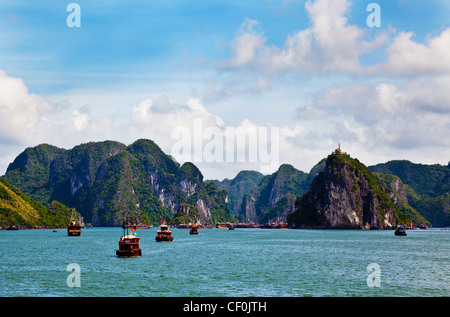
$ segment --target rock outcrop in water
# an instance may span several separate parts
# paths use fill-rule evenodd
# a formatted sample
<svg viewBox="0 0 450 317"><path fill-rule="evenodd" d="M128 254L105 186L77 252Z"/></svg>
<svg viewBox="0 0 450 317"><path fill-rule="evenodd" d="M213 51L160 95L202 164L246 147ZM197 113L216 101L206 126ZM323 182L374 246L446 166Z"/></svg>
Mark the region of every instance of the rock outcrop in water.
<svg viewBox="0 0 450 317"><path fill-rule="evenodd" d="M317 175L312 182L311 187L304 195L297 198L295 206L296 211L288 216L289 225L298 228L308 228L312 227L321 228L350 229L393 229L397 224L408 220L394 203L380 183L362 163L346 154L335 153L328 156L326 163L325 170Z"/></svg>

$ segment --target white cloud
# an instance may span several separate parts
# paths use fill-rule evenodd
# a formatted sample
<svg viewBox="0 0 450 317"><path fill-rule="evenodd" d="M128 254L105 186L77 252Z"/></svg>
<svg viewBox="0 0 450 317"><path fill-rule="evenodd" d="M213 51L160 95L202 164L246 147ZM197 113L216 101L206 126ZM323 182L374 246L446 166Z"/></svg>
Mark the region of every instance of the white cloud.
<svg viewBox="0 0 450 317"><path fill-rule="evenodd" d="M296 126L282 128L280 148L281 156L293 162L294 157L307 159L304 152L328 154L326 150L340 141L344 143L348 151L373 163L404 157L425 162L445 161L450 152L450 98L448 92L450 81L450 28L428 36L424 43L415 42L413 32L399 32L392 27L382 31L374 32L375 36L371 36L366 29L350 24L347 18L350 7L350 0L318 0L305 2L305 8L310 19L310 27L288 34L282 46L269 45L268 40L257 21L253 21L250 27L242 27L233 42L231 57L220 70L227 70L235 74L233 85L240 88L234 90L235 95L243 92L242 86L256 86L257 78L270 78L270 85L261 86L261 91L275 87L274 79L287 78L286 82L291 80L291 73L297 73L297 83L301 86L302 75L321 77L342 73L348 75L346 82L325 88L315 94L313 101L300 101L295 113L297 121ZM379 53L385 56L385 60L364 64L361 59ZM244 38L247 33L253 39L248 43L238 40ZM240 63L235 62L242 52L247 52ZM215 85L220 87L220 78L225 78L222 71ZM248 78L252 78L255 82L249 83Z"/></svg>
<svg viewBox="0 0 450 317"><path fill-rule="evenodd" d="M77 110L72 113L72 117L66 121L67 124L71 124L76 131L80 131L84 130L87 126L89 121L89 117L87 113Z"/></svg>
<svg viewBox="0 0 450 317"><path fill-rule="evenodd" d="M282 47L266 45L266 37L261 30L255 31L255 27L259 21L246 19L242 25L236 37L232 42L232 56L225 65L231 69L248 67L254 70L266 72L295 71L302 73L341 71L360 73L364 70L359 59L364 55L382 46L388 39L387 33L381 33L371 41L366 41L364 30L348 23L348 19L344 16L349 12L350 2L346 0L318 0L314 2L307 1L305 7L311 21L311 27L303 30L298 30L288 35Z"/></svg>
<svg viewBox="0 0 450 317"><path fill-rule="evenodd" d="M53 108L47 99L38 95L30 94L22 79L10 77L4 71L0 70L0 140L7 143L9 142L14 143L16 142L23 143L27 142L30 138L36 140L43 136L48 129L49 122L48 115L52 112Z"/></svg>
<svg viewBox="0 0 450 317"><path fill-rule="evenodd" d="M109 139L121 140L123 136L123 128L117 124L106 114L102 116L93 116L88 107L84 106L73 110L70 102L65 101L55 102L50 102L46 97L30 93L27 87L22 79L9 76L2 70L0 70L0 146L9 150L0 152L0 169L5 171L7 166L11 161L12 152L17 155L27 147L45 143L67 148L85 142Z"/></svg>
<svg viewBox="0 0 450 317"><path fill-rule="evenodd" d="M0 70L0 144L5 148L15 147L0 158L4 165L11 161L11 152L19 153L27 146L33 146L45 142L64 147L70 147L83 142L111 139L129 144L138 138L151 138L168 154L176 141L170 135L175 128L184 127L193 135L196 121L201 120L203 130L210 127L224 130L227 124L223 118L208 110L208 104L231 97L236 104L222 104L221 115L229 115L241 128L262 127L264 119L277 121L280 128L280 163L289 163L305 171L331 152L340 141L346 150L366 163L376 163L405 156L426 162L450 155L450 98L447 92L450 85L450 28L427 38L425 43L416 42L412 31L399 32L392 30L372 32L352 24L348 18L351 2L347 0L317 0L304 2L310 21L308 28L291 31L280 46L271 44L258 20L246 18L229 44L230 54L228 59L215 64L217 72L204 79L203 91L199 87L191 88L204 98L192 98L184 84L168 90L162 86L151 86L154 91L148 93L146 84L122 94L123 88L97 95L95 91L83 99L79 90L59 96L59 102L29 92L22 79L10 77ZM221 164L201 162L199 166L206 177L231 177L242 169L258 169L258 164ZM385 60L369 66L364 65L362 58L375 53L377 49L385 53ZM290 106L298 121L288 121L286 114ZM338 83L334 73L340 73L345 82L332 87L325 86ZM326 84L308 84L312 77L323 79ZM324 89L307 100L317 89ZM158 96L149 100L148 95ZM250 100L248 106L242 100ZM267 121L266 127L274 125ZM302 85L307 87L299 92Z"/></svg>
<svg viewBox="0 0 450 317"><path fill-rule="evenodd" d="M365 163L378 163L389 159L408 158L431 163L450 154L450 98L446 91L450 84L450 75L424 79L412 80L396 85L385 82L373 86L362 83L354 83L327 89L316 95L308 106L299 108L297 114L298 121L292 126L279 126L278 164L288 163L306 172L341 142L345 150ZM27 146L35 146L45 142L62 147L69 148L84 142L111 139L129 144L140 137L154 140L166 153L171 154L171 148L177 140L172 137L173 130L184 126L193 138L199 122L205 136L207 129L216 129L223 138L228 124L219 116L210 112L199 99L191 98L181 102L164 95L151 99L144 99L129 110L129 120L120 125L107 114L101 116L92 114L90 108L85 106L74 109L69 101L62 106L50 102L42 96L31 94L21 79L10 77L0 71L0 142L5 150L0 159L3 169ZM203 160L195 163L207 179L231 177L244 169L260 170L261 162L208 162ZM243 118L235 128L252 129L277 127L271 123L257 124L249 118ZM205 137L201 142L203 147L211 140Z"/></svg>
<svg viewBox="0 0 450 317"><path fill-rule="evenodd" d="M255 58L256 52L258 50L264 45L265 39L262 33L256 31L255 28L258 24L258 21L246 18L242 24L238 33L238 36L234 39L232 44L233 54L232 58L230 59L229 66L232 67L240 67L249 63Z"/></svg>
<svg viewBox="0 0 450 317"><path fill-rule="evenodd" d="M415 76L445 74L450 72L450 27L433 37L429 35L425 44L412 41L414 32L401 32L397 34L394 28L378 31L376 37L366 29L350 24L347 18L351 4L349 0L317 0L305 2L305 8L309 17L311 26L302 30L297 30L288 35L282 46L268 45L266 37L258 21L246 19L240 28L235 38L231 43L231 56L229 60L218 64L220 70L226 70L249 69L258 73L290 72L294 71L301 74L316 74L335 72L344 72L352 74L367 76ZM386 60L374 65L363 65L360 59L382 48L386 50Z"/></svg>
<svg viewBox="0 0 450 317"><path fill-rule="evenodd" d="M326 118L334 118L338 120L345 118L352 121L354 126L363 129L357 134L360 141L369 140L372 145L388 148L401 148L418 149L429 146L450 147L450 96L447 92L450 82L450 76L441 76L434 78L426 78L415 80L411 80L399 85L395 85L383 82L373 86L365 84L351 84L338 88L330 88L317 96L314 105L317 111L322 111ZM299 117L303 109L301 107Z"/></svg>
<svg viewBox="0 0 450 317"><path fill-rule="evenodd" d="M411 32L401 32L394 38L391 45L387 48L388 56L388 60L384 64L376 66L378 73L388 74L392 76L407 75L413 76L432 75L446 74L450 73L450 28L448 28L434 37L428 37L426 45L415 42L411 38L415 35Z"/></svg>
<svg viewBox="0 0 450 317"><path fill-rule="evenodd" d="M218 116L208 112L198 99L194 98L190 98L184 103L177 102L162 94L154 99L145 99L136 106L132 107L131 116L131 122L129 131L131 139L144 138L149 138L159 144L167 154L176 140L171 138L171 131L182 126L193 132L194 126L194 121L199 119L202 121L203 127L216 126L220 127L224 124L222 119Z"/></svg>

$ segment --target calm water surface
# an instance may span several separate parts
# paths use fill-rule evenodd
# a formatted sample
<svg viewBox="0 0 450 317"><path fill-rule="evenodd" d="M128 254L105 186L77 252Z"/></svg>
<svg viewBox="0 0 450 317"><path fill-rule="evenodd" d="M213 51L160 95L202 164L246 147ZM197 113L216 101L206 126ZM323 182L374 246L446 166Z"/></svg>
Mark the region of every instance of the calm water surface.
<svg viewBox="0 0 450 317"><path fill-rule="evenodd" d="M172 229L174 241L169 243L156 243L155 239L157 228L138 230L137 234L141 239L142 256L134 258L118 258L115 253L122 228L83 228L81 237L67 237L67 230L34 230L0 231L0 296L185 296L189 297L204 296L260 296L264 297L307 296L357 296L361 297L384 296L450 296L450 231L438 230L409 230L407 237L395 237L393 231L244 229L199 229L199 235L190 235L188 229ZM367 279L371 271L366 271L369 263L377 263L381 271L380 287L368 287ZM67 278L73 271L66 271L69 263L76 263L80 266L81 287L68 287Z"/></svg>

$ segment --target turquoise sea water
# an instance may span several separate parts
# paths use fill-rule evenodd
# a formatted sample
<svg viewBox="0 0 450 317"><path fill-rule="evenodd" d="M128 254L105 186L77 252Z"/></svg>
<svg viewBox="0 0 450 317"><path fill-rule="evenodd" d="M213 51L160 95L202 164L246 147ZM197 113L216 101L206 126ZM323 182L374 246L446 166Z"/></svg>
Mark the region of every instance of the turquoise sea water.
<svg viewBox="0 0 450 317"><path fill-rule="evenodd" d="M34 230L0 231L0 296L95 296L202 297L237 296L241 297L254 296L260 297L351 296L363 297L382 296L450 296L450 231L440 230L409 230L407 237L396 237L392 231L241 229L199 229L199 235L190 235L188 229L172 229L174 241L169 243L155 242L157 228L138 230L137 234L141 239L142 256L134 258L119 258L115 255L122 228L84 228L80 237L67 237L67 230ZM66 271L70 263L76 263L79 267L80 287L68 287L67 280L72 271ZM377 263L380 269L379 287L369 286L367 280L374 271L366 269L370 263Z"/></svg>

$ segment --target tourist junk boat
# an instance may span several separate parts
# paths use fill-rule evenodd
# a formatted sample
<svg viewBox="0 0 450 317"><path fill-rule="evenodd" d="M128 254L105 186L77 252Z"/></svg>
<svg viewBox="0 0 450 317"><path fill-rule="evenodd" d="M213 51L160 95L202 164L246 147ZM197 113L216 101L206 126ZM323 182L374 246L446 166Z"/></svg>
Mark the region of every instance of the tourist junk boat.
<svg viewBox="0 0 450 317"><path fill-rule="evenodd" d="M126 257L141 256L142 254L141 250L139 247L139 242L140 238L134 235L129 233L129 229L131 229L131 233L136 232L136 226L131 226L127 223L124 222L122 226L123 231L123 235L120 239L118 244L120 249L116 251L116 255L120 257Z"/></svg>
<svg viewBox="0 0 450 317"><path fill-rule="evenodd" d="M157 231L157 235L154 239L158 242L169 242L173 241L173 237L171 236L172 232L170 231L168 226L166 223L166 221L163 221L160 225L160 230Z"/></svg>
<svg viewBox="0 0 450 317"><path fill-rule="evenodd" d="M80 236L81 234L81 226L79 222L78 222L76 218L76 213L74 208L72 211L71 220L69 224L67 229L68 231L68 236Z"/></svg>
<svg viewBox="0 0 450 317"><path fill-rule="evenodd" d="M189 233L192 234L197 235L195 234L199 234L198 229L199 228L195 225L194 224L191 228Z"/></svg>
<svg viewBox="0 0 450 317"><path fill-rule="evenodd" d="M394 234L397 236L405 236L407 235L405 230L403 226L398 226L395 230Z"/></svg>

